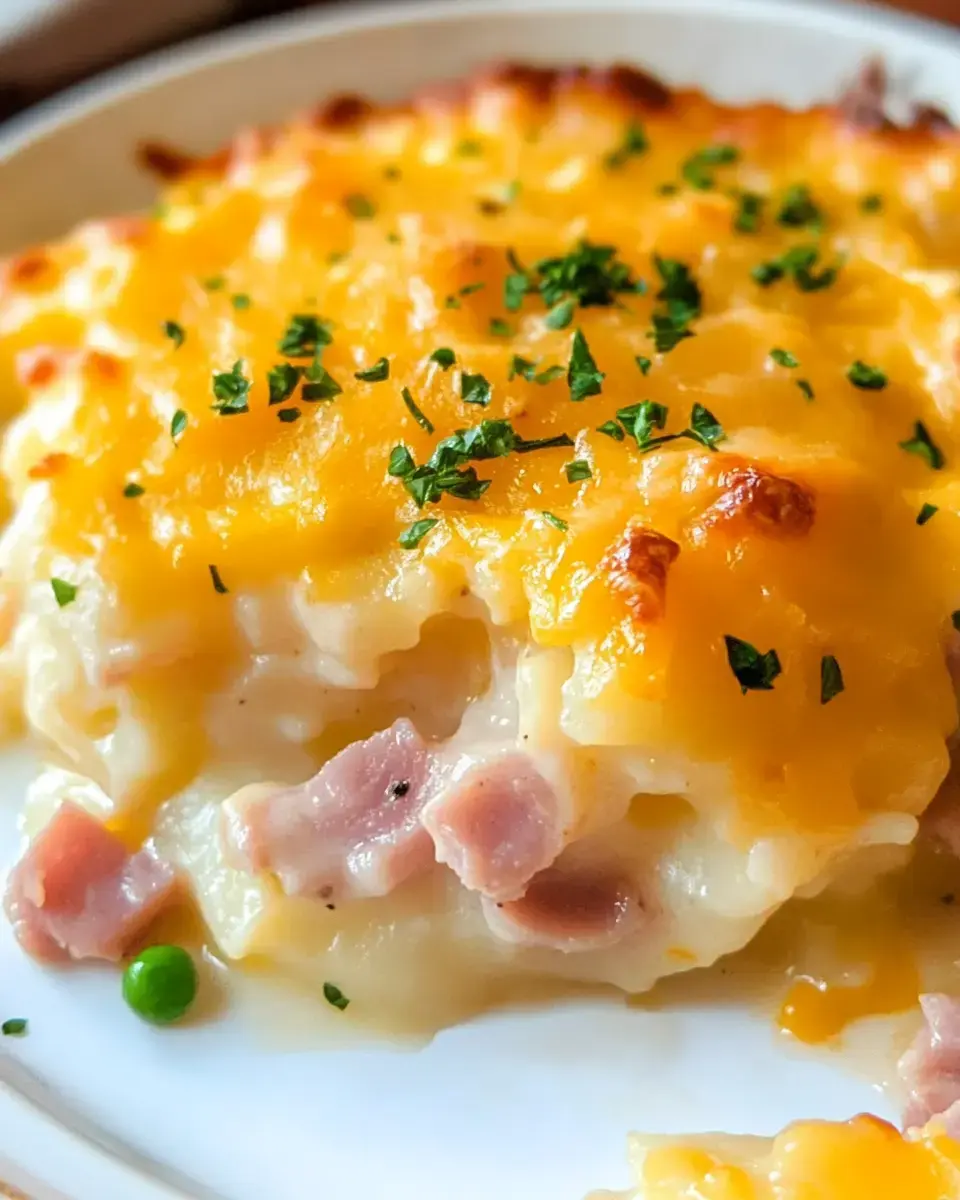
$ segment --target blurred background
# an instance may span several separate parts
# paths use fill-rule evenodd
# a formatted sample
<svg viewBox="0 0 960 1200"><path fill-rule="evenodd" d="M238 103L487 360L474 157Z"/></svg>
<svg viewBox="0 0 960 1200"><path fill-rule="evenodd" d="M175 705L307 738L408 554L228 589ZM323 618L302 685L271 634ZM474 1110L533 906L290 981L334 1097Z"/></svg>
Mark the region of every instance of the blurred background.
<svg viewBox="0 0 960 1200"><path fill-rule="evenodd" d="M197 34L211 32L264 16L324 5L316 0L0 0L0 121L65 87L117 63ZM888 0L888 6L960 25L960 0ZM781 0L767 0L772 6Z"/></svg>

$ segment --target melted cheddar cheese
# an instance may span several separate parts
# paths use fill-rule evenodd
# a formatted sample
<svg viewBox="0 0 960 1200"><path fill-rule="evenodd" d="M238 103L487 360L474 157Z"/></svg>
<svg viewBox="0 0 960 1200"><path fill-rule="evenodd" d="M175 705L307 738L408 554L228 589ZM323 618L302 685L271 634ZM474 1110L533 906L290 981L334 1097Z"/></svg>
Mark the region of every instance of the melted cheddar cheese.
<svg viewBox="0 0 960 1200"><path fill-rule="evenodd" d="M773 1139L734 1137L676 1141L638 1137L633 1138L632 1155L639 1185L631 1200L913 1200L955 1200L960 1194L960 1146L933 1128L924 1131L915 1139L904 1139L892 1126L872 1116L859 1116L845 1123L803 1122L792 1125Z"/></svg>
<svg viewBox="0 0 960 1200"><path fill-rule="evenodd" d="M212 763L250 761L258 778L288 746L299 778L339 746L396 715L381 690L375 712L360 705L423 639L430 622L475 602L492 639L510 639L535 661L522 736L583 747L585 779L607 749L632 758L631 836L661 847L662 908L691 911L690 926L664 933L655 967L627 978L607 962L598 975L637 987L741 944L796 887L816 887L846 852L877 842L908 843L943 777L957 712L944 652L960 593L960 438L956 350L960 327L959 140L938 127L856 129L837 109L723 108L695 92L669 94L636 73L507 71L384 111L347 99L276 131L243 136L218 157L193 162L153 148L151 160L175 176L151 217L94 224L8 264L0 293L0 376L8 409L25 408L8 435L4 464L19 511L4 542L6 658L33 724L106 793L101 805L123 830L151 831L154 810ZM253 695L257 663L304 647L324 698L301 705L280 684ZM465 644L452 624L415 689L420 700L454 664ZM459 713L486 685L467 665L457 701L436 708ZM701 902L732 923L727 936L704 932ZM684 838L693 848L681 872L667 860ZM78 589L66 604L50 593L52 577ZM689 831L698 822L715 866Z"/></svg>

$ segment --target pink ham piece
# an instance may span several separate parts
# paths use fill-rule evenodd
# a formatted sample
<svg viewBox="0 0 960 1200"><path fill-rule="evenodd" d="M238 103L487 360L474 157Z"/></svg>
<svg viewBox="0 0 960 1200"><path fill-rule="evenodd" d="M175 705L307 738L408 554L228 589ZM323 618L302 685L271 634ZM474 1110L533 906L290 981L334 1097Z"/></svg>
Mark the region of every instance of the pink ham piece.
<svg viewBox="0 0 960 1200"><path fill-rule="evenodd" d="M585 864L567 865L558 863L533 877L522 899L498 904L485 899L483 903L484 913L491 931L504 940L530 947L541 947L567 952L598 950L614 945L636 929L644 918L638 887L618 865Z"/></svg>
<svg viewBox="0 0 960 1200"><path fill-rule="evenodd" d="M246 870L275 872L286 894L318 896L330 902L383 895L433 863L432 842L419 820L430 775L430 752L411 723L403 718L389 728L350 745L327 762L312 779L295 787L259 783L242 789L224 803L222 832L228 859Z"/></svg>
<svg viewBox="0 0 960 1200"><path fill-rule="evenodd" d="M908 1090L908 1102L904 1115L904 1128L923 1126L932 1118L940 1118L948 1134L953 1137L960 1137L960 1000L943 994L929 994L919 997L925 1023L913 1043L899 1061L898 1071Z"/></svg>
<svg viewBox="0 0 960 1200"><path fill-rule="evenodd" d="M179 884L172 866L158 858L150 847L131 854L120 839L79 806L66 801L32 842L9 876L4 906L21 946L34 957L49 962L88 958L117 960L158 912L175 899Z"/></svg>
<svg viewBox="0 0 960 1200"><path fill-rule="evenodd" d="M536 770L529 757L521 753L510 753L476 763L454 779L424 807L422 822L433 838L437 861L449 864L466 887L497 901L516 899L523 895L532 876L553 862L565 845L565 823L556 789Z"/></svg>

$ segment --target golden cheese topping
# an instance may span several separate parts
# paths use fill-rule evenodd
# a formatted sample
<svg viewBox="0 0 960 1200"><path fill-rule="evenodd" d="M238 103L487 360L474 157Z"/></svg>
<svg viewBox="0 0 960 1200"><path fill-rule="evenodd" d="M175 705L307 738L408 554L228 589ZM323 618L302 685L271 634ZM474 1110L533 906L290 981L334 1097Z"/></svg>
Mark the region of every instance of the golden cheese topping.
<svg viewBox="0 0 960 1200"><path fill-rule="evenodd" d="M772 1140L752 1138L716 1138L713 1145L650 1139L637 1138L634 1148L639 1187L633 1200L818 1200L939 1200L953 1200L960 1195L960 1146L932 1128L913 1140L904 1139L890 1124L870 1116L859 1116L845 1123L801 1122L789 1127Z"/></svg>
<svg viewBox="0 0 960 1200"><path fill-rule="evenodd" d="M0 301L0 368L29 406L7 458L15 493L46 487L47 541L32 569L74 587L89 564L115 598L100 616L117 639L176 610L190 613L189 647L214 665L185 682L196 693L212 687L234 644L227 599L303 579L317 604L403 592L403 579L429 578L443 600L476 591L500 625L519 624L539 646L572 649L581 741L648 746L731 767L739 803L733 832L848 829L887 809L919 813L939 783L957 710L942 654L958 587L960 484L956 343L960 328L958 137L930 123L908 130L856 128L837 109L724 108L693 92L670 94L630 71L557 73L511 70L387 111L346 100L280 130L243 137L216 159L192 163L153 150L152 161L178 175L149 219L87 225L59 246L28 252L8 265Z"/></svg>

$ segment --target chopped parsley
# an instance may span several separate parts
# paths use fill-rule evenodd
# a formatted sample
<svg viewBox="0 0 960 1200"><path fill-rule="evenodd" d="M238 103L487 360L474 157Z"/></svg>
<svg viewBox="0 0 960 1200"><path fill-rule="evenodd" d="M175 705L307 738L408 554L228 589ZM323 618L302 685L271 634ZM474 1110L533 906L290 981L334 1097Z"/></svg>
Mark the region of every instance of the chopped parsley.
<svg viewBox="0 0 960 1200"><path fill-rule="evenodd" d="M578 329L574 334L571 346L571 354L567 371L567 379L571 401L579 402L591 396L600 394L605 374L599 370L582 332Z"/></svg>
<svg viewBox="0 0 960 1200"><path fill-rule="evenodd" d="M616 415L625 432L634 438L639 448L645 452L664 444L681 439L693 440L711 450L726 437L725 432L721 424L711 412L698 402L692 406L689 426L676 434L656 434L657 430L665 429L668 413L668 407L650 399L619 409Z"/></svg>
<svg viewBox="0 0 960 1200"><path fill-rule="evenodd" d="M299 381L303 369L284 362L272 368L267 373L269 392L269 405L273 406L284 402L292 395Z"/></svg>
<svg viewBox="0 0 960 1200"><path fill-rule="evenodd" d="M638 355L635 358L635 362L642 375L646 376L650 371L652 364L652 360L646 356Z"/></svg>
<svg viewBox="0 0 960 1200"><path fill-rule="evenodd" d="M575 483L592 478L592 471L587 460L579 459L567 463L564 468L566 476L568 482Z"/></svg>
<svg viewBox="0 0 960 1200"><path fill-rule="evenodd" d="M826 655L821 658L820 671L820 698L822 706L828 703L843 691L845 686L841 669L837 659L832 655Z"/></svg>
<svg viewBox="0 0 960 1200"><path fill-rule="evenodd" d="M757 193L746 191L736 193L737 207L733 222L734 231L751 234L758 232L762 219L764 206L766 202L765 197Z"/></svg>
<svg viewBox="0 0 960 1200"><path fill-rule="evenodd" d="M919 527L925 525L939 510L938 506L932 504L928 502L923 504L916 518L916 523Z"/></svg>
<svg viewBox="0 0 960 1200"><path fill-rule="evenodd" d="M246 400L252 383L243 374L243 360L237 360L229 372L213 373L212 385L215 402L211 407L221 415L232 415L246 413L250 410Z"/></svg>
<svg viewBox="0 0 960 1200"><path fill-rule="evenodd" d="M0 1026L0 1033L5 1036L24 1036L28 1031L28 1021L24 1018L9 1018L4 1020Z"/></svg>
<svg viewBox="0 0 960 1200"><path fill-rule="evenodd" d="M814 400L814 392L812 386L808 380L804 379L796 379L796 384L808 402Z"/></svg>
<svg viewBox="0 0 960 1200"><path fill-rule="evenodd" d="M228 594L229 590L224 583L221 577L217 566L209 563L208 568L213 586L216 593L221 594Z"/></svg>
<svg viewBox="0 0 960 1200"><path fill-rule="evenodd" d="M678 436L686 437L698 442L711 450L715 449L716 445L726 437L725 432L722 426L715 416L701 404L695 403L692 408L691 413L690 426Z"/></svg>
<svg viewBox="0 0 960 1200"><path fill-rule="evenodd" d="M735 146L727 144L714 144L697 151L685 160L681 166L681 175L688 184L698 190L708 190L714 187L715 181L714 167L731 164L739 160L739 151Z"/></svg>
<svg viewBox="0 0 960 1200"><path fill-rule="evenodd" d="M403 445L395 446L390 456L387 474L400 479L419 507L437 502L444 493L461 499L478 500L490 486L490 481L479 479L471 462L507 456L512 453L525 453L549 448L570 447L574 442L565 434L550 438L527 440L519 437L508 420L484 420L478 426L458 430L438 443L428 461L417 466L409 450Z"/></svg>
<svg viewBox="0 0 960 1200"><path fill-rule="evenodd" d="M439 365L442 369L446 371L455 363L456 359L455 352L451 349L446 347L442 347L437 349L429 356L429 360Z"/></svg>
<svg viewBox="0 0 960 1200"><path fill-rule="evenodd" d="M188 418L186 412L179 408L175 413L171 421L170 432L171 437L175 442L186 429L188 422Z"/></svg>
<svg viewBox="0 0 960 1200"><path fill-rule="evenodd" d="M342 387L338 382L322 364L319 359L315 360L303 373L304 381L301 391L301 396L304 401L312 402L333 400L336 396L342 393Z"/></svg>
<svg viewBox="0 0 960 1200"><path fill-rule="evenodd" d="M781 674L782 668L776 650L772 649L762 654L750 643L729 635L724 635L724 639L729 666L739 684L743 695L752 690L772 690L774 680Z"/></svg>
<svg viewBox="0 0 960 1200"><path fill-rule="evenodd" d="M479 405L485 407L489 405L491 397L491 386L488 380L481 374L471 374L464 371L461 380L461 397L465 403Z"/></svg>
<svg viewBox="0 0 960 1200"><path fill-rule="evenodd" d="M868 193L861 198L859 204L860 211L865 214L875 213L882 210L884 203L882 195L878 193Z"/></svg>
<svg viewBox="0 0 960 1200"><path fill-rule="evenodd" d="M401 391L401 396L405 405L418 424L429 434L433 434L434 430L434 425L418 406L414 400L409 388L403 387Z"/></svg>
<svg viewBox="0 0 960 1200"><path fill-rule="evenodd" d="M886 387L888 380L886 374L878 368L869 365L860 360L856 360L848 369L846 373L848 381L861 390L881 390Z"/></svg>
<svg viewBox="0 0 960 1200"><path fill-rule="evenodd" d="M145 490L143 486L135 482L130 482L125 485L122 493L125 498L138 498L144 494Z"/></svg>
<svg viewBox="0 0 960 1200"><path fill-rule="evenodd" d="M207 278L201 281L201 286L208 291L218 291L224 289L226 282L224 275L215 275Z"/></svg>
<svg viewBox="0 0 960 1200"><path fill-rule="evenodd" d="M68 605L74 601L78 592L78 586L70 583L67 581L57 577L52 577L50 582L54 597L58 606L62 608Z"/></svg>
<svg viewBox="0 0 960 1200"><path fill-rule="evenodd" d="M510 324L501 318L491 318L489 324L490 335L504 337L511 337L513 334L513 330Z"/></svg>
<svg viewBox="0 0 960 1200"><path fill-rule="evenodd" d="M322 346L329 345L332 340L329 324L315 314L301 313L292 316L278 346L279 351L286 356L294 358L314 356Z"/></svg>
<svg viewBox="0 0 960 1200"><path fill-rule="evenodd" d="M655 312L652 317L653 329L647 336L653 339L658 353L670 352L681 341L694 335L688 327L690 322L701 315L702 299L700 288L689 267L678 260L664 258L654 254L654 265L661 278L662 285L655 298L663 303L660 312Z"/></svg>
<svg viewBox="0 0 960 1200"><path fill-rule="evenodd" d="M908 452L923 458L932 469L939 470L945 465L945 459L942 452L933 441L923 422L917 421L914 425L913 436L899 443L900 448Z"/></svg>
<svg viewBox="0 0 960 1200"><path fill-rule="evenodd" d="M343 203L348 213L356 220L368 220L374 218L376 214L376 208L368 197L358 192L345 196Z"/></svg>
<svg viewBox="0 0 960 1200"><path fill-rule="evenodd" d="M787 368L793 369L799 367L799 361L792 353L779 347L776 347L770 350L770 358L778 365Z"/></svg>
<svg viewBox="0 0 960 1200"><path fill-rule="evenodd" d="M649 143L643 128L637 121L631 121L626 128L624 135L619 145L604 156L603 163L607 170L617 170L623 167L630 158L645 153L649 147Z"/></svg>
<svg viewBox="0 0 960 1200"><path fill-rule="evenodd" d="M459 309L461 306L460 298L468 296L481 290L486 286L484 282L478 282L466 285L460 288L457 294L453 294L446 297L445 304L446 308L451 309Z"/></svg>
<svg viewBox="0 0 960 1200"><path fill-rule="evenodd" d="M624 430L618 422L610 420L596 427L596 431L609 437L616 441L623 441L625 437Z"/></svg>
<svg viewBox="0 0 960 1200"><path fill-rule="evenodd" d="M567 532L569 527L566 521L549 511L542 511L541 515L554 527L562 532Z"/></svg>
<svg viewBox="0 0 960 1200"><path fill-rule="evenodd" d="M483 151L483 145L479 140L472 138L464 138L456 145L455 152L458 156L465 157L474 157L482 155Z"/></svg>
<svg viewBox="0 0 960 1200"><path fill-rule="evenodd" d="M429 531L439 523L437 518L424 518L415 522L400 533L398 540L400 545L408 550L416 548Z"/></svg>
<svg viewBox="0 0 960 1200"><path fill-rule="evenodd" d="M643 294L646 286L643 281L634 279L628 265L617 260L615 246L594 244L582 239L569 254L539 260L529 271L522 267L512 250L507 253L512 272L506 276L504 286L504 303L508 311L517 311L527 293L538 291L549 311L546 323L552 329L564 328L569 322L576 307L611 306L620 294Z"/></svg>
<svg viewBox="0 0 960 1200"><path fill-rule="evenodd" d="M236 311L243 311L249 308L251 304L251 300L248 294L238 293L231 296L231 304Z"/></svg>
<svg viewBox="0 0 960 1200"><path fill-rule="evenodd" d="M796 228L808 228L814 231L822 229L824 219L822 211L815 203L807 186L803 184L796 184L788 188L784 195L777 217L778 224Z"/></svg>
<svg viewBox="0 0 960 1200"><path fill-rule="evenodd" d="M323 994L326 1001L332 1006L341 1011L345 1010L349 1006L350 1001L336 985L330 982L324 982L323 987Z"/></svg>
<svg viewBox="0 0 960 1200"><path fill-rule="evenodd" d="M539 360L533 361L514 354L509 362L508 381L512 381L515 377L519 376L527 381L543 386L563 377L566 373L566 368L560 365L553 365L538 371L537 369Z"/></svg>
<svg viewBox="0 0 960 1200"><path fill-rule="evenodd" d="M173 320L168 320L162 323L162 330L165 336L173 342L174 348L178 349L183 345L185 338L185 332L182 326Z"/></svg>
<svg viewBox="0 0 960 1200"><path fill-rule="evenodd" d="M390 370L389 361L386 357L381 357L371 366L354 373L354 377L359 381L371 383L384 381L388 379Z"/></svg>
<svg viewBox="0 0 960 1200"><path fill-rule="evenodd" d="M836 279L841 263L840 259L833 265L814 270L819 258L819 249L812 245L800 245L792 248L779 257L758 264L751 272L752 279L764 288L786 277L792 278L798 290L806 292L817 291L832 285Z"/></svg>
<svg viewBox="0 0 960 1200"><path fill-rule="evenodd" d="M292 423L301 418L301 410L296 407L279 410L277 414L279 421L286 423Z"/></svg>

